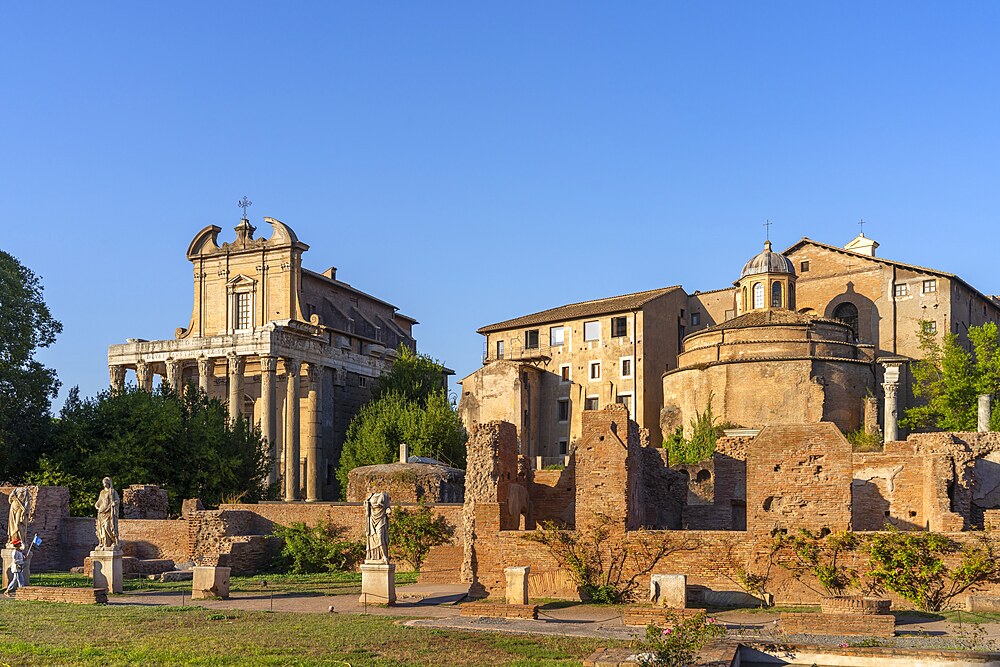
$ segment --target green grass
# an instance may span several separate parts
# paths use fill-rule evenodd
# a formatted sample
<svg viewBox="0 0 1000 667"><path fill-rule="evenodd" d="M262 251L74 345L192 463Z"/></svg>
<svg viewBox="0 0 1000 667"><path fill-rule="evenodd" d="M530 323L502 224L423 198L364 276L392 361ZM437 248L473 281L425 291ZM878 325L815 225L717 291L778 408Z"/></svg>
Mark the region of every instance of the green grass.
<svg viewBox="0 0 1000 667"><path fill-rule="evenodd" d="M190 607L80 606L32 602L0 602L0 664L31 666L54 665L115 667L128 665L257 666L275 665L372 667L502 665L552 667L577 665L597 648L622 644L608 640L553 636L520 636L405 627L398 617L226 611L213 611Z"/></svg>
<svg viewBox="0 0 1000 667"><path fill-rule="evenodd" d="M325 595L336 595L360 593L360 572L315 574L264 574L245 577L231 577L230 590L234 592L255 592L268 591L276 594L287 593ZM92 587L92 580L86 576L60 572L31 574L31 585L69 587ZM191 591L191 581L171 582L151 581L145 578L124 580L123 585L125 592L145 591L151 592ZM414 572L396 573L396 585L403 585L415 583L418 575Z"/></svg>

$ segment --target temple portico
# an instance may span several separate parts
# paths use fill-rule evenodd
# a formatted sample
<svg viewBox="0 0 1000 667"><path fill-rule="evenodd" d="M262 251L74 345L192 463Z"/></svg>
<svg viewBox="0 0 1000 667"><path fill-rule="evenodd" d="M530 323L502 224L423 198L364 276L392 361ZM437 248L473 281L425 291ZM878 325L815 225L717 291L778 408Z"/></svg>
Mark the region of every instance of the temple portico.
<svg viewBox="0 0 1000 667"><path fill-rule="evenodd" d="M129 383L151 392L156 378L175 389L195 384L208 397L226 402L230 419L245 418L259 428L271 451L270 483L281 483L279 496L286 501L332 499L336 484L334 472L349 421L370 396L371 384L396 358L397 345L415 346L410 330L415 321L396 312L395 308L336 279L336 268L319 274L301 268L301 253L307 248L285 224L265 217L275 230L270 239L253 239L254 228L245 218L237 228L237 242L217 245L218 227L210 226L198 233L187 252L195 267L195 302L190 326L177 329L174 340L127 339L125 343L108 346L109 380L113 391L121 390Z"/></svg>

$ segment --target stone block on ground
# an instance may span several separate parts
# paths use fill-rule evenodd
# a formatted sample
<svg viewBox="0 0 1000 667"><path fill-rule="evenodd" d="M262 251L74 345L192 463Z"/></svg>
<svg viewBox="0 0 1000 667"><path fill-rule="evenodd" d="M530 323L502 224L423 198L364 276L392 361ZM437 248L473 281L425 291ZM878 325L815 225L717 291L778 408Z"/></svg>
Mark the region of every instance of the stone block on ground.
<svg viewBox="0 0 1000 667"><path fill-rule="evenodd" d="M678 609L686 607L686 576L681 574L653 574L650 578L650 596L649 600L654 606L667 607L673 609Z"/></svg>
<svg viewBox="0 0 1000 667"><path fill-rule="evenodd" d="M966 610L970 612L1000 612L1000 596L976 595L969 595L966 601Z"/></svg>
<svg viewBox="0 0 1000 667"><path fill-rule="evenodd" d="M162 582L167 582L188 581L193 580L194 574L193 568L188 570L178 570L163 572L158 575L150 575L150 579L156 579Z"/></svg>
<svg viewBox="0 0 1000 667"><path fill-rule="evenodd" d="M157 575L161 573L171 571L175 569L175 565L173 561L169 559L146 559L137 561L137 573L143 575Z"/></svg>
<svg viewBox="0 0 1000 667"><path fill-rule="evenodd" d="M103 588L112 593L122 593L124 574L122 552L117 550L93 550L90 555L93 571L94 588Z"/></svg>
<svg viewBox="0 0 1000 667"><path fill-rule="evenodd" d="M362 578L362 590L358 601L363 604L379 604L392 605L396 603L395 584L395 568L394 564L366 563L361 566Z"/></svg>
<svg viewBox="0 0 1000 667"><path fill-rule="evenodd" d="M228 567L198 566L193 568L192 599L212 599L216 598L229 599L229 594L231 569Z"/></svg>
<svg viewBox="0 0 1000 667"><path fill-rule="evenodd" d="M891 637L895 635L895 617L890 614L863 615L857 614L792 613L780 613L780 625L782 632L788 635L862 636Z"/></svg>
<svg viewBox="0 0 1000 667"><path fill-rule="evenodd" d="M16 591L14 599L21 600L59 602L81 604L102 604L108 602L107 590L103 588L48 587L44 586L27 586Z"/></svg>
<svg viewBox="0 0 1000 667"><path fill-rule="evenodd" d="M484 602L460 604L460 616L467 617L506 618L525 619L538 619L538 606L523 604L496 604Z"/></svg>
<svg viewBox="0 0 1000 667"><path fill-rule="evenodd" d="M528 579L530 571L530 566L524 566L522 567L509 567L504 570L506 578L506 600L507 604L518 605L528 605Z"/></svg>
<svg viewBox="0 0 1000 667"><path fill-rule="evenodd" d="M673 617L681 620L706 611L705 609L684 608L674 609L662 607L644 606L627 606L622 609L623 625L630 626L645 626L651 623L661 625L671 622Z"/></svg>

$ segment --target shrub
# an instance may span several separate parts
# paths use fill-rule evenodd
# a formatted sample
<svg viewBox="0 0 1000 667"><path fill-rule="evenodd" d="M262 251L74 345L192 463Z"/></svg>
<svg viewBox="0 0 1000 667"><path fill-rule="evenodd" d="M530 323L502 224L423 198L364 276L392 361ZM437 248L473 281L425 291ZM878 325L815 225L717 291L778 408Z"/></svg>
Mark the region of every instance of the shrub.
<svg viewBox="0 0 1000 667"><path fill-rule="evenodd" d="M408 563L418 572L427 554L432 547L447 543L454 533L454 527L447 523L443 516L433 517L431 509L422 504L413 510L404 510L398 505L389 516L389 535L390 551L393 557Z"/></svg>
<svg viewBox="0 0 1000 667"><path fill-rule="evenodd" d="M646 666L661 667L688 667L694 664L700 650L709 641L724 636L726 632L724 627L716 624L713 618L707 617L703 611L680 621L675 614L668 617L668 625L664 629L652 624L648 625L645 639L640 646L639 664Z"/></svg>
<svg viewBox="0 0 1000 667"><path fill-rule="evenodd" d="M893 528L870 538L867 546L870 573L876 584L903 597L924 611L941 611L957 596L983 584L1000 582L1000 565L997 561L998 553L990 536L982 533L974 536L974 544L963 546L941 534L929 532L901 532ZM948 567L947 560L954 562L954 567Z"/></svg>
<svg viewBox="0 0 1000 667"><path fill-rule="evenodd" d="M855 534L848 532L837 532L823 535L802 528L793 536L780 535L776 538L777 558L778 563L787 570L798 580L814 591L808 580L814 579L826 595L842 595L847 589L860 584L860 578L855 570L844 565L840 557L858 548L860 541Z"/></svg>
<svg viewBox="0 0 1000 667"><path fill-rule="evenodd" d="M298 574L353 570L364 557L366 547L360 542L343 539L344 529L326 522L321 522L315 526L310 527L300 521L287 526L275 526L274 535L284 541L281 551L276 559L275 565L277 569Z"/></svg>
<svg viewBox="0 0 1000 667"><path fill-rule="evenodd" d="M857 452L878 452L883 450L883 438L882 433L877 430L873 432L866 431L863 427L856 430L846 433L845 437L852 446L852 451Z"/></svg>
<svg viewBox="0 0 1000 667"><path fill-rule="evenodd" d="M670 465L693 464L711 458L715 451L718 438L723 435L726 429L741 427L731 422L715 423L716 419L712 410L712 397L710 396L705 410L697 414L691 421L692 434L690 439L684 438L682 427L679 427L665 439L664 446L668 451L668 460Z"/></svg>

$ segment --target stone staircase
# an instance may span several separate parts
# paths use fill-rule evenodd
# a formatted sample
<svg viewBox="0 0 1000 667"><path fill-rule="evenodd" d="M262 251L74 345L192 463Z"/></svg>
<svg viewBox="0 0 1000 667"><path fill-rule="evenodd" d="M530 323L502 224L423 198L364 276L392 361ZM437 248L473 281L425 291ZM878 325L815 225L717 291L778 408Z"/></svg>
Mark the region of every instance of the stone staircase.
<svg viewBox="0 0 1000 667"><path fill-rule="evenodd" d="M462 563L464 556L464 548L460 545L441 545L431 549L422 566L418 579L419 583L451 584L460 583L460 575Z"/></svg>

